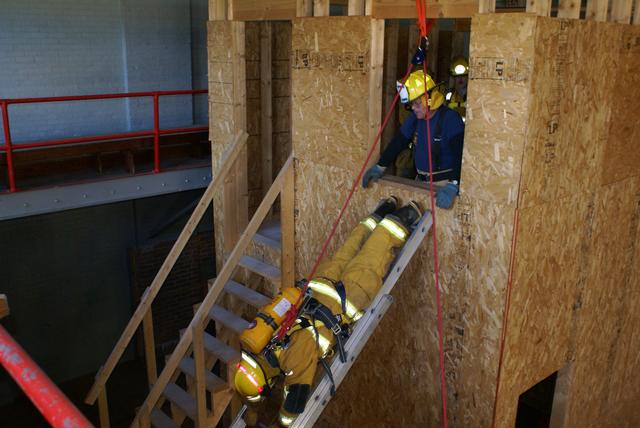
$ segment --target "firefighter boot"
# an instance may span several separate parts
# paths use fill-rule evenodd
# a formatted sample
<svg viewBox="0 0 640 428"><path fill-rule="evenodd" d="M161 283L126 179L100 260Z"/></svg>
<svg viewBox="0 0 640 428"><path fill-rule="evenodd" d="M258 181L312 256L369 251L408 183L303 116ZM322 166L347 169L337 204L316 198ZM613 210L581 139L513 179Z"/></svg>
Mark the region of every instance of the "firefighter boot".
<svg viewBox="0 0 640 428"><path fill-rule="evenodd" d="M402 207L388 216L390 217L404 226L408 229L416 223L422 217L422 213L418 205L415 201L410 201L408 204Z"/></svg>
<svg viewBox="0 0 640 428"><path fill-rule="evenodd" d="M378 222L382 219L388 214L393 213L397 208L398 204L398 200L395 196L391 196L383 200L382 199L374 210L372 214Z"/></svg>

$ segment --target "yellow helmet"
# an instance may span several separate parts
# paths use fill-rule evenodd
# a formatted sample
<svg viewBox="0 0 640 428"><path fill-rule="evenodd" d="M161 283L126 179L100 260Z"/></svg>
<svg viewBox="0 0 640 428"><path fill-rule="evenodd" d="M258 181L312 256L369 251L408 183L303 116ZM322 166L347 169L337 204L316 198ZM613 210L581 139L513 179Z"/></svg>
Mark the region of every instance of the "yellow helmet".
<svg viewBox="0 0 640 428"><path fill-rule="evenodd" d="M469 69L469 65L467 60L463 57L457 57L453 59L450 68L450 73L453 77L458 76L468 75Z"/></svg>
<svg viewBox="0 0 640 428"><path fill-rule="evenodd" d="M419 70L411 73L403 84L402 82L397 82L397 91L399 92L401 101L404 105L412 102L425 94L425 92L429 94L428 102L429 110L435 110L441 106L444 101L444 97L440 91L436 88L436 85L430 75L426 74L426 92L424 87L425 81L425 75L423 71Z"/></svg>
<svg viewBox="0 0 640 428"><path fill-rule="evenodd" d="M236 371L234 377L234 383L236 391L244 398L250 402L257 402L262 400L268 391L269 385L265 372L258 360L252 355L243 351L241 360L236 366Z"/></svg>

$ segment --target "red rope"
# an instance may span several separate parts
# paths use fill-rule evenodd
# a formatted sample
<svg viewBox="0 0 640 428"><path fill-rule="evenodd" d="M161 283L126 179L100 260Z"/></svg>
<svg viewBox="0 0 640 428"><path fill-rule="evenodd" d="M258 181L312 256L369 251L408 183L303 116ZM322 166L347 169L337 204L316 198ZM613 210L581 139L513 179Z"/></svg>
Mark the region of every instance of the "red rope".
<svg viewBox="0 0 640 428"><path fill-rule="evenodd" d="M386 126L397 103L399 96L399 92L397 92L391 105L385 116L384 120L380 127L375 139L359 172L353 183L348 196L343 204L338 216L334 222L331 230L309 274L306 278L310 280L313 278L324 256L342 218L358 186L366 168L380 140L382 133ZM300 308L299 306L308 288L308 280L295 304L290 309L287 313L283 321L276 337L278 341L282 340L287 332L296 320ZM402 81L404 82L414 68L411 63Z"/></svg>
<svg viewBox="0 0 640 428"><path fill-rule="evenodd" d="M437 323L439 346L440 374L442 410L443 418L443 427L448 428L447 407L446 382L445 375L445 363L443 341L443 326L441 308L441 291L439 281L439 261L437 245L437 235L435 201L435 193L433 187L433 172L431 146L430 111L428 101L427 103L427 116L423 119L426 123L427 133L427 147L429 171L429 188L431 205L432 217L433 256L434 260L435 282L437 314ZM416 5L421 36L426 38L433 23L432 19L427 22L426 15L426 0L416 0ZM425 57L423 63L424 83L425 91L427 86L427 57L425 52ZM429 95L425 92L425 94L429 99Z"/></svg>

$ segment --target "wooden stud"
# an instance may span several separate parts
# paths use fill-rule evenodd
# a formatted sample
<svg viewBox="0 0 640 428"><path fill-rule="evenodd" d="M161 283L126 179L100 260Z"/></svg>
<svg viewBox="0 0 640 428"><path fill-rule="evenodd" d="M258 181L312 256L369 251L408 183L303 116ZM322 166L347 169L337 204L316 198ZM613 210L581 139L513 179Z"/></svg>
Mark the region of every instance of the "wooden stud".
<svg viewBox="0 0 640 428"><path fill-rule="evenodd" d="M382 109L382 105L383 93L382 89L384 68L383 64L384 60L384 20L372 19L371 26L371 35L369 89L369 97L368 101L369 113L369 128L368 141L372 145L380 131ZM376 156L372 156L368 166L372 165L378 161Z"/></svg>
<svg viewBox="0 0 640 428"><path fill-rule="evenodd" d="M632 8L632 0L612 0L611 5L611 12L610 16L609 21L618 23L623 24L628 24L631 22Z"/></svg>
<svg viewBox="0 0 640 428"><path fill-rule="evenodd" d="M558 7L558 12L557 17L562 18L579 19L580 13L581 4L580 0L559 0Z"/></svg>
<svg viewBox="0 0 640 428"><path fill-rule="evenodd" d="M360 16L364 14L365 12L365 1L363 0L348 0L348 16Z"/></svg>
<svg viewBox="0 0 640 428"><path fill-rule="evenodd" d="M100 428L110 428L109 411L107 397L106 388L103 388L100 393L98 397L98 401L99 421Z"/></svg>
<svg viewBox="0 0 640 428"><path fill-rule="evenodd" d="M218 423L224 414L227 407L234 396L234 389L230 388L224 391L220 391L214 394L213 399L213 411L212 420L209 426L215 427Z"/></svg>
<svg viewBox="0 0 640 428"><path fill-rule="evenodd" d="M136 426L139 428L151 428L150 419L150 410L148 406L144 405L143 405L138 412L139 418L136 418L132 424L132 426Z"/></svg>
<svg viewBox="0 0 640 428"><path fill-rule="evenodd" d="M400 26L398 20L393 20L385 29L385 39L384 62L385 66L384 71L384 79L383 86L384 100L383 115L387 112L391 106L396 95L396 82L402 76L398 76L398 43ZM382 140L380 144L381 151L385 146L391 140L396 132L396 122L393 115L396 112L392 112L391 118L383 131Z"/></svg>
<svg viewBox="0 0 640 428"><path fill-rule="evenodd" d="M365 0L365 14L366 16L370 16L372 15L373 7L373 0Z"/></svg>
<svg viewBox="0 0 640 428"><path fill-rule="evenodd" d="M143 334L145 358L147 374L147 378L149 387L153 386L157 379L156 354L155 349L154 330L153 325L152 310L151 305L143 319ZM148 289L144 292L148 294Z"/></svg>
<svg viewBox="0 0 640 428"><path fill-rule="evenodd" d="M603 22L607 20L608 8L608 0L587 0L586 14L585 19L588 20L603 21Z"/></svg>
<svg viewBox="0 0 640 428"><path fill-rule="evenodd" d="M313 0L297 0L296 3L296 16L299 17L306 17L313 16Z"/></svg>
<svg viewBox="0 0 640 428"><path fill-rule="evenodd" d="M4 318L10 314L10 311L6 295L2 294L0 294L0 319Z"/></svg>
<svg viewBox="0 0 640 428"><path fill-rule="evenodd" d="M216 20L227 20L227 0L209 0L209 20L215 21Z"/></svg>
<svg viewBox="0 0 640 428"><path fill-rule="evenodd" d="M245 146L239 154L233 168L233 172L225 183L223 197L223 207L225 223L224 230L224 247L227 252L231 250L248 222L248 197L247 168L248 158L247 149ZM246 72L245 49L245 22L231 22L232 32L233 60L232 65L233 73L233 125L236 131L246 131Z"/></svg>
<svg viewBox="0 0 640 428"><path fill-rule="evenodd" d="M479 3L479 7L478 12L481 13L494 13L495 11L496 0L480 0Z"/></svg>
<svg viewBox="0 0 640 428"><path fill-rule="evenodd" d="M237 266L238 262L254 236L279 193L282 191L284 179L293 163L293 158L291 155L278 175L269 191L265 196L228 258L218 275L216 280L196 313L189 326L185 331L166 364L157 381L145 400L143 407L150 406L157 402L171 377L175 372L180 361L188 350L192 342L193 326L203 324L209 312L220 295L226 282L230 279ZM134 422L135 424L140 418L142 413L138 413Z"/></svg>
<svg viewBox="0 0 640 428"><path fill-rule="evenodd" d="M324 16L329 16L330 14L330 1L328 0L313 0L313 16L319 17Z"/></svg>
<svg viewBox="0 0 640 428"><path fill-rule="evenodd" d="M261 125L260 129L261 137L262 178L261 182L262 186L262 195L266 194L271 185L273 177L273 113L272 109L273 105L272 88L272 44L273 38L271 22L262 22L260 28L260 57L261 101Z"/></svg>
<svg viewBox="0 0 640 428"><path fill-rule="evenodd" d="M634 5L634 11L632 23L634 25L640 25L640 0L635 0Z"/></svg>
<svg viewBox="0 0 640 428"><path fill-rule="evenodd" d="M280 198L281 204L281 277L280 288L287 287L294 285L295 280L295 215L294 211L295 193L295 178L294 167L290 169L286 176Z"/></svg>
<svg viewBox="0 0 640 428"><path fill-rule="evenodd" d="M534 13L540 16L550 16L551 8L551 0L527 0L526 7L526 13Z"/></svg>
<svg viewBox="0 0 640 428"><path fill-rule="evenodd" d="M98 373L95 381L85 400L86 404L93 404L97 398L131 340L160 289L204 214L212 200L214 194L230 170L234 161L245 144L248 136L245 132L240 132L235 135L228 151L222 158L213 179L205 191L201 199L159 270L151 284L143 295L139 304L123 333L114 347L105 364Z"/></svg>
<svg viewBox="0 0 640 428"><path fill-rule="evenodd" d="M207 425L206 389L205 378L205 370L204 337L204 326L201 324L195 324L192 328L193 343L192 347L195 367L195 392L197 411L196 428L205 428Z"/></svg>

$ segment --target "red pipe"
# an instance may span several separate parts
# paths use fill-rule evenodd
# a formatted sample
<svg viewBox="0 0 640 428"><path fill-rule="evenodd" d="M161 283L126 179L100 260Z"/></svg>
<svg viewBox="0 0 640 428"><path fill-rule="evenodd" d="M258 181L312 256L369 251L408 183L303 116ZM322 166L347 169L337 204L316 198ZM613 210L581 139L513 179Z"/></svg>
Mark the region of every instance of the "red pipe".
<svg viewBox="0 0 640 428"><path fill-rule="evenodd" d="M158 94L154 94L153 97L154 123L154 173L160 173L160 161L159 150L160 152L159 143L160 138L159 119L159 98Z"/></svg>
<svg viewBox="0 0 640 428"><path fill-rule="evenodd" d="M85 100L91 100L138 97L151 97L156 94L160 96L186 95L191 94L203 94L208 92L205 88L200 90L180 90L168 91L146 92L115 93L109 94L100 94L76 96L43 97L35 98L27 98L9 99L1 100L9 104L23 104L32 103L55 102Z"/></svg>
<svg viewBox="0 0 640 428"><path fill-rule="evenodd" d="M4 134L5 142L3 150L6 152L7 160L7 167L9 190L11 192L15 192L16 190L14 171L13 160L12 146L9 123L8 109L8 105L6 102L2 102L2 117Z"/></svg>
<svg viewBox="0 0 640 428"><path fill-rule="evenodd" d="M51 426L55 428L73 428L94 427L90 423L16 342L4 328L0 325L0 362L38 409Z"/></svg>

